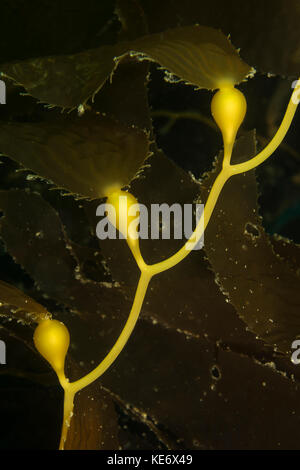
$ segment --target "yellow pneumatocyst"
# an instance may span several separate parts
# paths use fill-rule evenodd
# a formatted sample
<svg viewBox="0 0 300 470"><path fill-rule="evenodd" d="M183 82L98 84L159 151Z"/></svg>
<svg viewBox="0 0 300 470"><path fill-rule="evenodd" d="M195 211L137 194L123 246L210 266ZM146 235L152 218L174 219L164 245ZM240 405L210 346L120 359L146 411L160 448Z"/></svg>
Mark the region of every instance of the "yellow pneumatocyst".
<svg viewBox="0 0 300 470"><path fill-rule="evenodd" d="M138 208L139 208L137 199L130 193L120 190L118 190L113 192L107 197L106 204L108 214L108 218L113 225L123 234L125 238L130 237L136 238L134 233L128 233L128 229L130 229L130 224L135 220L139 219L139 215ZM108 206L110 205L115 209L115 214L112 214ZM134 210L130 213L131 208L137 210Z"/></svg>
<svg viewBox="0 0 300 470"><path fill-rule="evenodd" d="M50 364L56 372L62 372L64 369L65 358L70 344L70 336L68 330L64 324L56 320L47 319L40 323L35 330L33 339L35 346L39 352Z"/></svg>
<svg viewBox="0 0 300 470"><path fill-rule="evenodd" d="M222 132L224 143L228 145L233 144L237 132L246 115L247 105L246 100L242 92L232 86L227 86L216 92L211 101L211 110L213 118Z"/></svg>

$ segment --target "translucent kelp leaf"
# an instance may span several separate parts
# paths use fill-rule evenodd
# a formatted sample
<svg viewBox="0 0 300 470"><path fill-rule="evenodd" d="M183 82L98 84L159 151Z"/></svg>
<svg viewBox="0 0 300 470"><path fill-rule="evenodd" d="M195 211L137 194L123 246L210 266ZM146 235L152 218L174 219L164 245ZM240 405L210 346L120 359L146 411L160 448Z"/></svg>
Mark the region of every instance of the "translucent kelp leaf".
<svg viewBox="0 0 300 470"><path fill-rule="evenodd" d="M59 187L88 198L98 198L106 195L109 188L127 185L148 155L148 138L146 133L135 128L122 125L104 116L88 114L82 117L70 116L57 119L55 123L38 123L32 124L14 123L1 125L0 134L1 143L0 148L1 152L39 175L52 181Z"/></svg>
<svg viewBox="0 0 300 470"><path fill-rule="evenodd" d="M74 413L71 420L64 449L67 450L109 450L118 448L118 429L117 416L112 398L107 392L103 390L99 383L92 383L89 387L82 390L75 396L74 409ZM73 371L77 369L77 375L80 368L73 360L69 361L69 368L71 367ZM79 374L83 375L82 370Z"/></svg>
<svg viewBox="0 0 300 470"><path fill-rule="evenodd" d="M65 108L77 106L83 104L101 88L110 75L114 68L114 57L124 50L118 46L104 46L100 48L94 49L72 55L67 55L38 58L4 65L0 67L1 72L8 78L14 80L17 84L21 85L27 90L29 94L41 101L47 103Z"/></svg>
<svg viewBox="0 0 300 470"><path fill-rule="evenodd" d="M66 108L71 108L83 104L100 90L105 82L111 75L122 58L128 54L138 58L156 62L171 73L167 76L170 81L180 79L197 87L213 89L218 88L223 81L238 83L244 80L246 76L252 72L251 68L241 60L237 52L226 37L220 31L196 25L189 27L169 30L157 35L148 35L130 42L119 43L114 46L105 46L78 54L63 56L40 58L14 63L2 65L0 69L3 76L13 80L24 87L30 94L41 101Z"/></svg>
<svg viewBox="0 0 300 470"><path fill-rule="evenodd" d="M298 397L299 385L278 373L271 367L267 367L244 355L226 350L207 340L187 337L173 330L157 325L151 325L142 320L137 325L135 333L115 365L101 378L104 386L121 397L127 405L137 408L146 418L158 424L173 440L172 449L271 449L281 448L297 449L299 445L294 429L299 423L299 402ZM277 406L284 400L286 406ZM285 425L276 426L279 421Z"/></svg>
<svg viewBox="0 0 300 470"><path fill-rule="evenodd" d="M197 26L178 28L157 34L147 36L136 41L131 48L137 53L129 53L143 59L146 58L156 62L176 77L166 74L166 80L178 82L178 78L183 81L197 86L198 88L217 89L223 82L236 84L242 81L251 72L251 68L241 60L237 52L226 37L219 31L212 28Z"/></svg>
<svg viewBox="0 0 300 470"><path fill-rule="evenodd" d="M26 322L33 322L47 318L51 316L44 307L30 297L26 295L20 290L9 284L3 281L0 281L0 315L2 314L7 315L11 317L19 319Z"/></svg>
<svg viewBox="0 0 300 470"><path fill-rule="evenodd" d="M140 0L140 6L147 21L150 33L158 33L170 28L198 23L222 30L224 34L230 34L232 42L241 48L243 58L257 68L259 71L291 76L299 74L300 64L298 27L300 19L300 9L298 0L273 0L271 9L269 0L254 0L241 4L240 0L233 0L225 2L221 0L212 0L208 2L173 0Z"/></svg>
<svg viewBox="0 0 300 470"><path fill-rule="evenodd" d="M258 214L256 181L254 172L248 172L241 175L232 177L230 181L226 183L206 231L205 242L205 251L216 275L216 279L221 289L236 309L239 315L254 333L280 351L290 355L292 343L300 333L300 324L299 309L300 305L299 288L299 277L296 272L296 268L275 253L269 237L264 231ZM233 158L237 161L255 155L255 147L252 135L239 139L235 148ZM209 175L205 182L206 189L210 187L220 167L220 158L215 170Z"/></svg>

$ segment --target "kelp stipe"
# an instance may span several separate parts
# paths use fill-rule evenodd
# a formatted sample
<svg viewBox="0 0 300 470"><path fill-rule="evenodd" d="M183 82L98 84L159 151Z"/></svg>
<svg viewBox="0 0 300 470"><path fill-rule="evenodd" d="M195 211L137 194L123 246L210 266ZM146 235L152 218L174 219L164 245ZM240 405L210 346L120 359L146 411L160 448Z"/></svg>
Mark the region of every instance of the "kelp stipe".
<svg viewBox="0 0 300 470"><path fill-rule="evenodd" d="M244 118L247 106L244 95L238 90L232 86L223 87L213 96L211 104L211 112L222 133L224 149L222 168L214 182L206 202L202 216L194 232L184 246L176 253L164 261L150 265L146 264L140 251L138 239L127 230L130 224L129 207L137 202L133 195L122 191L114 191L108 195L107 202L113 206L118 217L111 221L126 237L129 246L140 270L140 277L132 307L126 323L118 339L108 354L96 368L85 376L74 382L70 382L64 375L64 362L69 344L69 335L65 326L58 322L46 319L40 322L34 334L34 342L39 352L45 357L56 372L65 394L63 424L60 445L60 449L64 449L66 439L73 411L74 399L76 393L96 380L112 365L124 347L134 329L140 313L150 280L154 276L175 266L189 254L202 236L212 214L218 199L226 182L233 176L253 169L270 157L283 140L291 124L299 102L300 83L299 79L290 99L285 115L277 132L269 144L257 155L245 162L238 164L231 164L231 155L237 132Z"/></svg>

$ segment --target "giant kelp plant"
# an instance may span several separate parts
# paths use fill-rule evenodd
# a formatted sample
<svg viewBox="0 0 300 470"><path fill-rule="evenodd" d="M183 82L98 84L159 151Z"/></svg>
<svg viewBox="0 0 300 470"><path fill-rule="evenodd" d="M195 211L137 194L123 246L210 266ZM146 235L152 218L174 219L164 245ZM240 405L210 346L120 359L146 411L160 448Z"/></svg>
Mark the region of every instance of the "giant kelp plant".
<svg viewBox="0 0 300 470"><path fill-rule="evenodd" d="M269 13L267 2L254 2L241 11L234 0L225 6L217 1L208 7L200 2L160 2L143 0L121 0L102 4L104 21L95 38L85 38L70 51L68 41L38 55L30 42L22 57L7 57L0 67L1 75L7 84L7 104L1 112L0 140L3 174L0 198L3 253L7 269L0 284L1 328L11 359L1 372L5 391L13 383L22 397L24 380L39 398L31 407L38 411L38 420L32 419L37 431L54 408L51 432L41 435L36 447L57 447L61 420L60 449L172 448L298 448L294 431L299 421L298 389L299 371L291 361L292 345L299 334L299 246L286 239L266 233L259 211L255 168L265 162L280 146L293 120L299 101L299 61L293 24L300 13L296 0L289 5L279 0ZM174 117L172 110L150 110L148 103L151 73L155 73L153 63L164 71L167 86L190 90L194 96L206 92L213 118L222 135L223 149L215 161L209 157L207 169L197 178L167 158L159 148L151 117ZM289 76L293 83L287 108L274 135L257 151L254 131L238 133L251 102L246 95L256 71ZM205 203L204 211L189 240L141 240L128 230L131 205L138 201L149 207L152 203ZM116 208L119 221L112 221L128 240L96 239L96 208L102 200ZM269 14L270 30L266 39L258 17L252 16L247 28L243 21L256 7ZM214 123L199 110L184 113L189 120L199 120L215 132ZM3 436L3 447L35 447L33 442L16 444L13 436ZM288 47L270 54L280 28ZM192 251L205 231L204 249ZM62 417L62 401L53 369L65 394ZM286 144L285 151L297 161L297 151ZM272 424L275 418L285 424L280 429ZM170 125L165 132L168 139L173 139ZM264 39L263 51L255 42ZM45 405L45 395L54 402ZM259 80L269 82L267 74ZM178 161L187 168L184 158Z"/></svg>

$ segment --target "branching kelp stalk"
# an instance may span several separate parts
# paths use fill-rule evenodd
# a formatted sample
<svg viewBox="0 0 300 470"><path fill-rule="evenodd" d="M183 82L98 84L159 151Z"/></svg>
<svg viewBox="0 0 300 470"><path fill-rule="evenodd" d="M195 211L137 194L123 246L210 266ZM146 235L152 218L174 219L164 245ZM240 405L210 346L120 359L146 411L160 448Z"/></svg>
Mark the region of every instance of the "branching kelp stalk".
<svg viewBox="0 0 300 470"><path fill-rule="evenodd" d="M64 449L73 409L74 398L76 393L96 380L112 365L126 344L137 322L151 278L156 275L173 267L184 259L195 247L203 235L225 183L233 176L254 169L272 155L284 138L291 124L299 102L300 83L299 79L290 99L285 115L277 132L268 145L257 155L245 162L237 164L231 164L231 156L237 132L245 117L247 105L244 95L230 83L220 83L219 89L213 97L211 104L211 112L222 134L224 149L222 168L212 186L199 222L191 236L180 250L166 260L150 265L145 263L140 251L138 236L129 229L130 216L130 208L137 202L133 195L116 188L108 195L107 202L115 208L116 213L115 226L125 237L140 270L140 276L133 303L128 319L120 335L109 353L95 369L77 381L69 382L64 373L64 364L70 340L68 331L64 324L55 320L42 318L34 334L34 342L39 352L50 364L56 373L65 393L64 404L64 413L60 449Z"/></svg>

